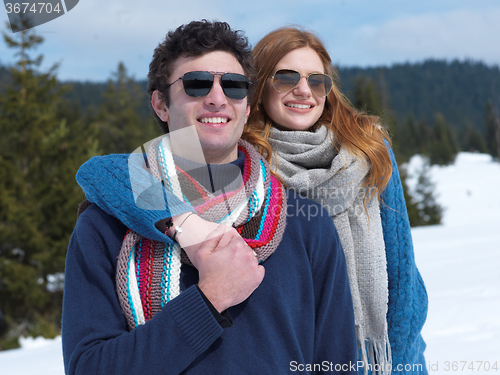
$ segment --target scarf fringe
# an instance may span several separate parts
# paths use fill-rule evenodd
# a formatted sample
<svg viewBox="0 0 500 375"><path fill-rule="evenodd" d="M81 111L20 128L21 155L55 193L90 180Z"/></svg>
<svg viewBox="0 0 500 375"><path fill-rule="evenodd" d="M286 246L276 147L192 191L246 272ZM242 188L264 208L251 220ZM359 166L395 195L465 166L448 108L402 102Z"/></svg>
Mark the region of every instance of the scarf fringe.
<svg viewBox="0 0 500 375"><path fill-rule="evenodd" d="M363 363L364 375L372 374L373 375L390 375L392 372L392 353L389 339L387 334L383 338L375 339L365 337L359 326L356 327L358 342L358 348L360 348L361 354L361 360Z"/></svg>

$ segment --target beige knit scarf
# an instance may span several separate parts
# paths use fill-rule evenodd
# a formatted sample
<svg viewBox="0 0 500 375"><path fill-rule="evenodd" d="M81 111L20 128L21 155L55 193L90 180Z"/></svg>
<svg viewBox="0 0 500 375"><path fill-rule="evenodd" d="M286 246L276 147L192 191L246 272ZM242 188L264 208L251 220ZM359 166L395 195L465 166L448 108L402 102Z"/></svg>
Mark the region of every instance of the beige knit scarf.
<svg viewBox="0 0 500 375"><path fill-rule="evenodd" d="M315 132L301 131L283 131L273 128L270 137L270 142L277 156L277 160L273 160L273 165L289 189L293 190L323 205L332 216L342 244L346 258L354 309L358 343L366 369L371 364L372 373L390 374L391 354L387 325L388 285L387 267L379 203L376 195L363 206L363 200L368 189L361 187L369 168L368 162L358 159L342 147L338 153L333 144L333 135L322 125Z"/></svg>

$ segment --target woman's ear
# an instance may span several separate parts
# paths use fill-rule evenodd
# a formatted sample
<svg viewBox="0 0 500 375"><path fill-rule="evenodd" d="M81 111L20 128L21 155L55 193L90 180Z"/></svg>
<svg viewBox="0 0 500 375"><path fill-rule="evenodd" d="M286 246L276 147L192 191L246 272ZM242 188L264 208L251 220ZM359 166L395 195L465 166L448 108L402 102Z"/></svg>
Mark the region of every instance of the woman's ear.
<svg viewBox="0 0 500 375"><path fill-rule="evenodd" d="M245 124L247 123L250 112L250 104L247 104L246 112L245 117Z"/></svg>

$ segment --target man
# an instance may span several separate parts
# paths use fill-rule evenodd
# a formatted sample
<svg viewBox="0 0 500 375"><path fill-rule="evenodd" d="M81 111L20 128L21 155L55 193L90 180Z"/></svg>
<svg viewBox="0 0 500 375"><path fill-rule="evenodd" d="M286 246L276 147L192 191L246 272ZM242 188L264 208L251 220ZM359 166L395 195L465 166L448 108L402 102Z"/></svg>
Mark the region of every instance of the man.
<svg viewBox="0 0 500 375"><path fill-rule="evenodd" d="M77 177L92 204L79 218L68 249L63 314L63 353L66 374L280 374L298 371L309 373L330 372L355 373L357 353L352 304L344 257L338 236L327 213L314 203L285 192L278 180L271 176L268 166L250 145L239 140L249 113L248 98L253 69L251 51L245 38L224 23L201 21L182 26L168 34L164 42L157 47L150 67L148 90L157 121L170 135L153 141L148 149L146 164L142 154L93 158L81 168ZM231 225L238 230L213 224L213 230L203 243L191 238L197 235L192 229L202 218ZM130 212L124 214L120 202L134 198L139 213L154 225L142 226L143 218L135 222ZM183 146L198 141L207 166ZM163 196L163 185L167 191L168 207L157 199ZM131 160L144 162L145 169L131 167ZM185 138L195 128L197 139ZM155 228L164 225L167 236ZM132 179L141 186L138 193Z"/></svg>

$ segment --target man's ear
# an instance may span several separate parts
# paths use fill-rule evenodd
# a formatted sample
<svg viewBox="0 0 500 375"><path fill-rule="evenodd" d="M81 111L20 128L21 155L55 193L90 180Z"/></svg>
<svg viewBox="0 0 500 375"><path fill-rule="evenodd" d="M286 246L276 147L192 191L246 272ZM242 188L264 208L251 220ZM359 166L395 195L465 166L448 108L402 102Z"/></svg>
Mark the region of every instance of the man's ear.
<svg viewBox="0 0 500 375"><path fill-rule="evenodd" d="M169 112L163 100L160 99L160 94L158 90L155 90L152 95L151 98L151 103L152 107L157 115L162 121L167 122L168 122L169 118Z"/></svg>

